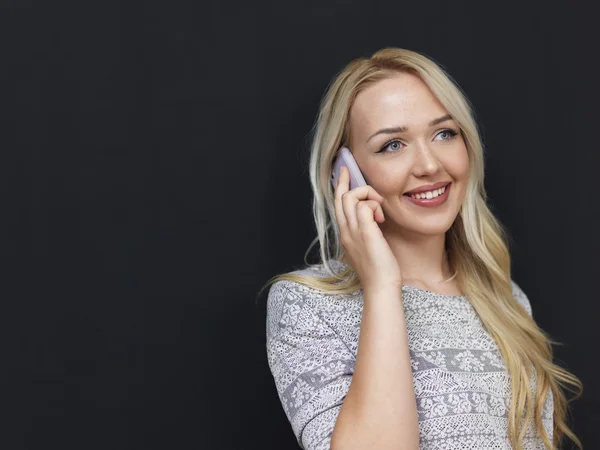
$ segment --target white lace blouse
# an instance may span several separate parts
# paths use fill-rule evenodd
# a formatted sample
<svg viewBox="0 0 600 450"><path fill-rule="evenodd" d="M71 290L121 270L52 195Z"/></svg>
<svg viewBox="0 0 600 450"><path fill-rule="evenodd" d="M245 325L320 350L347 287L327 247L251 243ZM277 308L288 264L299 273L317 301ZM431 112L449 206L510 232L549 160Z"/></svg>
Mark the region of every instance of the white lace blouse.
<svg viewBox="0 0 600 450"><path fill-rule="evenodd" d="M507 433L507 414L510 398L510 381L497 345L481 324L479 318L466 297L444 295L404 285L402 291L414 385L419 417L420 450L511 449ZM327 295L294 282L280 280L270 288L267 303L267 349L268 361L282 405L301 448L308 450L328 450L335 422L350 384L355 364L363 305L362 289L352 294ZM550 391L543 410L543 424L551 441L553 421L553 399ZM524 450L545 448L534 427L530 425L524 441ZM531 306L525 294L513 280L513 294L531 316ZM293 272L327 277L324 266L318 265ZM341 269L346 265L339 260L330 260L333 270Z"/></svg>

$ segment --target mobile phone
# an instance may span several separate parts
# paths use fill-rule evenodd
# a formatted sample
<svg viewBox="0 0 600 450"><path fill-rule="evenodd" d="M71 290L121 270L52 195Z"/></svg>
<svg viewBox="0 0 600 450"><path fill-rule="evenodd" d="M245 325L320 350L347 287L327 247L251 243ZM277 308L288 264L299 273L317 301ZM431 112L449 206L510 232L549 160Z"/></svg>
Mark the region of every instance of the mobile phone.
<svg viewBox="0 0 600 450"><path fill-rule="evenodd" d="M339 151L333 165L331 179L334 189L335 189L340 172L342 166L346 166L348 169L350 177L350 184L349 188L353 189L357 187L368 185L352 154L347 147L342 147Z"/></svg>

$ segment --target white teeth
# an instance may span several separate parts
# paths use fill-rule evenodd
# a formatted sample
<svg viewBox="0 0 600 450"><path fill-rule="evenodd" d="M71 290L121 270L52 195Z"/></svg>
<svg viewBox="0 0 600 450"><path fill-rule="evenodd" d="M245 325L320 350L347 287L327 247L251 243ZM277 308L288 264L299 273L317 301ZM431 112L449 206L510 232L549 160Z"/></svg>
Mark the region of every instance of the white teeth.
<svg viewBox="0 0 600 450"><path fill-rule="evenodd" d="M415 199L422 199L424 198L429 199L434 198L444 193L445 191L445 187L443 187L436 190L415 194L411 194L411 197Z"/></svg>

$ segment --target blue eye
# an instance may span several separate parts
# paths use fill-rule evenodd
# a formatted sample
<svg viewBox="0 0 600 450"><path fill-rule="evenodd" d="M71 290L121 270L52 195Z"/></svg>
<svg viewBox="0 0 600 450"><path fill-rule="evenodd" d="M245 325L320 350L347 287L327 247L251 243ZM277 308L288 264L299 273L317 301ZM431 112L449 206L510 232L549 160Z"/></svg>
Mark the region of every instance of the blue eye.
<svg viewBox="0 0 600 450"><path fill-rule="evenodd" d="M375 153L393 153L397 152L402 148L398 145L404 145L399 139L395 139L388 142L378 151ZM440 139L443 141L448 141L452 140L456 135L457 137L458 132L452 129L448 128L441 131L436 136L446 135L446 138ZM391 151L385 151L389 147Z"/></svg>
<svg viewBox="0 0 600 450"><path fill-rule="evenodd" d="M451 129L444 129L446 130L442 130L437 136L439 136L443 134L447 134L449 136L445 139L441 139L444 140L450 140L458 134L457 132Z"/></svg>
<svg viewBox="0 0 600 450"><path fill-rule="evenodd" d="M380 150L375 153L394 153L400 150L401 149L400 145L403 145L402 142L397 139L394 139L385 144ZM385 152L384 150L389 147L393 150Z"/></svg>

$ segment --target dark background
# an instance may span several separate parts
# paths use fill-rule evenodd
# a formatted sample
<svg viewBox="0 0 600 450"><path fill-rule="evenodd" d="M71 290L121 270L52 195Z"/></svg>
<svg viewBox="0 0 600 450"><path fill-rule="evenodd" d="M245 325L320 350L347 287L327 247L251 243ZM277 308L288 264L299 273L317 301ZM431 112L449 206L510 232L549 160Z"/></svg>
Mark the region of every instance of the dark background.
<svg viewBox="0 0 600 450"><path fill-rule="evenodd" d="M529 296L538 325L565 345L555 348L557 360L583 380L584 396L572 404L574 427L588 449L600 448L600 426L597 345L599 341L598 308L600 205L598 198L598 81L596 16L580 5L542 2L412 2L331 0L283 2L49 2L41 8L20 0L0 1L0 86L2 214L1 395L3 418L0 445L3 449L297 449L268 368L264 343L264 294L256 301L258 290L270 276L301 267L305 251L314 236L308 175L308 135L328 81L349 61L387 46L406 47L430 55L452 74L475 104L487 151L486 183L492 207L512 235L513 277Z"/></svg>

